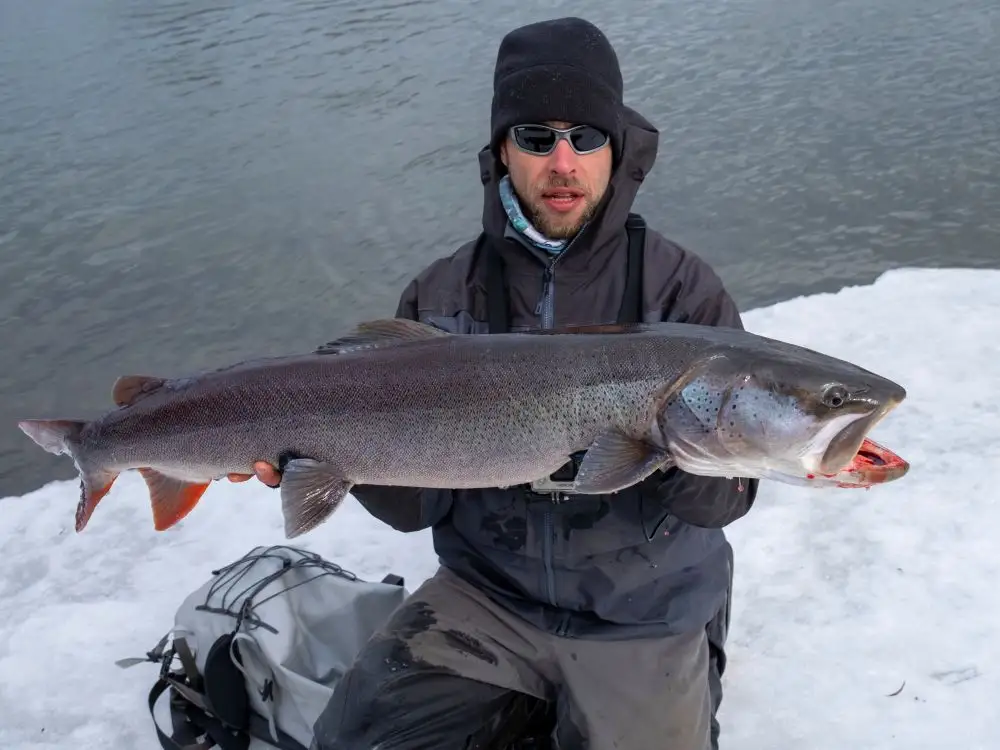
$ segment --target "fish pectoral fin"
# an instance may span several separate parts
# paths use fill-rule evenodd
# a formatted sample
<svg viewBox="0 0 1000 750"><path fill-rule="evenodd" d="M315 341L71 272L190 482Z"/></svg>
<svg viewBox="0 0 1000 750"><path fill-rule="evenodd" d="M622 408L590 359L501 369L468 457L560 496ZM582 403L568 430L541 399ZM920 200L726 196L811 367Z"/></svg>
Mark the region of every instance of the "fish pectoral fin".
<svg viewBox="0 0 1000 750"><path fill-rule="evenodd" d="M143 397L155 391L165 383L165 379L153 376L135 375L126 375L118 378L115 382L112 389L112 398L116 405L120 407L130 406Z"/></svg>
<svg viewBox="0 0 1000 750"><path fill-rule="evenodd" d="M365 349L377 348L399 344L404 342L446 337L452 334L425 323L403 318L389 318L362 322L348 333L317 348L313 353L320 354L336 354Z"/></svg>
<svg viewBox="0 0 1000 750"><path fill-rule="evenodd" d="M168 476L150 468L138 468L137 470L145 481L149 491L155 530L160 531L168 529L188 515L198 503L210 483L191 482Z"/></svg>
<svg viewBox="0 0 1000 750"><path fill-rule="evenodd" d="M610 429L598 436L588 449L577 473L574 490L583 494L613 493L642 481L656 470L672 464L672 458L666 450L629 436L616 429Z"/></svg>
<svg viewBox="0 0 1000 750"><path fill-rule="evenodd" d="M354 484L345 479L328 464L306 458L298 458L288 462L283 471L280 487L285 525L286 538L294 538L310 531L328 519L341 503Z"/></svg>

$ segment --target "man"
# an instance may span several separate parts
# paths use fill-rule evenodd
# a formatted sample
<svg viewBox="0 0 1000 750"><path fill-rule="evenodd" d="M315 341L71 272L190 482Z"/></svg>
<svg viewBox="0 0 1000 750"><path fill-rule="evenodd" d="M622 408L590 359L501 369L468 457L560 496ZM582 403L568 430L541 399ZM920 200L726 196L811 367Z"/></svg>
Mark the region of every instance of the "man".
<svg viewBox="0 0 1000 750"><path fill-rule="evenodd" d="M316 749L494 748L501 729L513 727L523 695L549 701L555 718L553 745L559 748L705 750L716 747L732 570L732 551L719 528L746 514L755 499L757 482L696 477L672 469L612 496L568 496L532 487L463 491L357 486L353 494L374 515L403 532L431 527L441 566L375 636L346 675L316 727ZM741 327L738 311L716 275L701 260L649 229L630 258L627 220L636 191L655 162L657 130L622 102L622 78L614 50L599 29L581 19L567 18L518 28L502 39L496 65L490 141L479 156L484 194L483 235L427 267L404 289L396 315L430 323L453 332L493 333L505 330L645 319ZM281 478L273 467L262 464L256 476L274 487Z"/></svg>

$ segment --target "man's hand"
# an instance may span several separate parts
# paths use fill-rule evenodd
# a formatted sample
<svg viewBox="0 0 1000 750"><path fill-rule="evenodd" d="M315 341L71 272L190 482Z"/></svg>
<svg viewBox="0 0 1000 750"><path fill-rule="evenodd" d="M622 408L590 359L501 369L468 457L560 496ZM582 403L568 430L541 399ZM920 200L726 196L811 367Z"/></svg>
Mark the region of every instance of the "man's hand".
<svg viewBox="0 0 1000 750"><path fill-rule="evenodd" d="M246 481L256 476L257 479L269 487L278 487L281 480L281 474L274 466L265 461L258 461L254 463L254 474L231 473L226 476L232 482L241 482Z"/></svg>

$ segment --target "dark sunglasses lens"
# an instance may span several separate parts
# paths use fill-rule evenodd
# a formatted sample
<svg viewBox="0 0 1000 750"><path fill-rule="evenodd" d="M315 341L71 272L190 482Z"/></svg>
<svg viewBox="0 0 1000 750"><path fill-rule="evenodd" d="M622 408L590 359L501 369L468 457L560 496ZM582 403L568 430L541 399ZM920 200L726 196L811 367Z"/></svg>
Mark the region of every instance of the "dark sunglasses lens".
<svg viewBox="0 0 1000 750"><path fill-rule="evenodd" d="M514 129L514 133L516 141L521 148L532 153L543 154L547 153L551 151L556 141L556 134L547 128L528 126L521 126Z"/></svg>
<svg viewBox="0 0 1000 750"><path fill-rule="evenodd" d="M550 153L556 144L557 134L551 129L541 126L519 126L514 128L514 137L519 146L526 151L542 155ZM570 133L570 139L574 148L579 152L586 152L593 151L605 145L608 140L608 136L596 128L589 126L583 126Z"/></svg>
<svg viewBox="0 0 1000 750"><path fill-rule="evenodd" d="M580 152L584 152L596 150L604 145L608 138L604 133L590 126L585 126L571 133L570 138L575 149Z"/></svg>

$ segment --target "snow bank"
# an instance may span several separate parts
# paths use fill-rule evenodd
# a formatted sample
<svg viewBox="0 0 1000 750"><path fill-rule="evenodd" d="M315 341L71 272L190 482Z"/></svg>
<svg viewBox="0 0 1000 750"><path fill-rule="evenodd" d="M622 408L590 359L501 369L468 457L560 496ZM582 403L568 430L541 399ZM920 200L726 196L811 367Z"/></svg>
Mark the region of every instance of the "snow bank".
<svg viewBox="0 0 1000 750"><path fill-rule="evenodd" d="M1000 599L994 591L1000 578L1000 503L988 482L1000 468L1000 272L909 270L889 272L871 286L789 301L745 314L747 328L853 360L905 384L909 398L874 435L913 463L911 474L896 484L867 492L813 492L768 483L752 513L728 530L737 552L737 584L722 721L724 746L736 750L807 747L811 750L996 748L1000 727L996 699L1000 694ZM155 669L150 665L120 671L113 660L145 653L168 627L179 601L217 566L230 561L257 544L284 543L277 493L255 483L214 485L190 517L166 534L152 531L145 488L136 473L122 476L83 535L72 531L77 492L75 482L53 483L25 496L0 499L0 747L15 750L112 746L157 750L145 700ZM370 579L398 572L412 589L437 567L428 533L401 535L373 520L351 499L330 522L298 542Z"/></svg>

